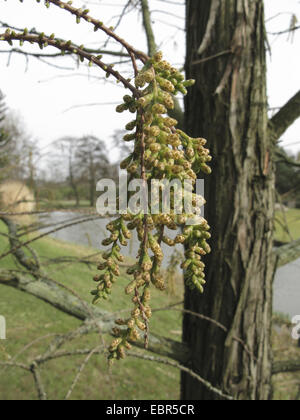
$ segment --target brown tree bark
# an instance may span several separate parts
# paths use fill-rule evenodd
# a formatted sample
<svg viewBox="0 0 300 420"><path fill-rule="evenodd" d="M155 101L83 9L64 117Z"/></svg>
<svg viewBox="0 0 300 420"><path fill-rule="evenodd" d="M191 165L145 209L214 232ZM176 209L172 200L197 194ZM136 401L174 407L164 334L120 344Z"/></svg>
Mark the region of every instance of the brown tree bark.
<svg viewBox="0 0 300 420"><path fill-rule="evenodd" d="M216 386L238 399L251 400L268 400L271 396L272 354L271 349L272 284L276 265L272 256L273 241L274 187L273 143L268 133L264 9L262 0L187 0L187 56L186 67L188 78L196 78L196 87L192 89L186 100L186 127L189 133L207 138L213 157L213 174L205 179L207 205L205 215L212 227L211 253L206 260L207 285L203 297L186 289L185 308L215 319L229 329L228 334L207 322L185 314L183 326L183 339L193 351L189 367ZM182 379L182 399L216 399L214 395L183 372ZM233 338L238 337L246 343L246 349Z"/></svg>

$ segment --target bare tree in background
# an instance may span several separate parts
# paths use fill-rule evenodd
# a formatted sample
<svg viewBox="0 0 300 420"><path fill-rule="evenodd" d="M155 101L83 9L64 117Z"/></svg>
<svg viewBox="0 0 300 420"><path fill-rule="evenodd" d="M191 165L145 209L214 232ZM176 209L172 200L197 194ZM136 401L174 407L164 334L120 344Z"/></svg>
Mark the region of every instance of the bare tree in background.
<svg viewBox="0 0 300 420"><path fill-rule="evenodd" d="M80 205L80 197L78 189L78 183L79 181L78 172L75 167L76 163L76 156L75 158L77 147L78 139L73 137L66 137L58 141L58 147L62 149L62 153L66 153L66 159L68 163L68 175L67 179L73 191L76 203L76 207Z"/></svg>
<svg viewBox="0 0 300 420"><path fill-rule="evenodd" d="M90 194L90 206L94 208L96 199L96 187L97 181L106 175L108 166L109 165L108 154L105 143L99 139L93 136L86 136L78 139L75 155L76 162L75 165L75 171L81 180L85 180L88 182Z"/></svg>

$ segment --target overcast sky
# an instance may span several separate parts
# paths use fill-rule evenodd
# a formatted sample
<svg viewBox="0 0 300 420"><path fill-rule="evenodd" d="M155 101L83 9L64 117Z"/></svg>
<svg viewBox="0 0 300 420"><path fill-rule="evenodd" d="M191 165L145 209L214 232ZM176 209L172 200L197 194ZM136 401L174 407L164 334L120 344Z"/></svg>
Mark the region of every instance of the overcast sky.
<svg viewBox="0 0 300 420"><path fill-rule="evenodd" d="M8 54L0 54L0 68L1 80L0 87L6 96L7 105L16 112L23 120L27 130L43 149L46 154L48 144L63 136L93 134L104 140L112 150L112 135L116 129L121 129L128 120L128 115L115 114L115 105L98 105L69 109L76 105L110 103L120 103L124 92L120 87L110 83L105 85L95 77L102 75L98 68L88 70L86 66L77 67L72 59L64 57L49 62L65 69L51 67L35 59L30 59L27 67L25 57L14 53L8 62ZM23 4L16 0L0 0L1 20L17 27L35 28L48 34L54 32L57 36L96 48L102 45L106 38L101 31L94 33L90 25L83 23L76 25L74 17L52 5L49 10L32 0L26 0ZM300 88L300 56L299 52L300 30L294 36L293 42L288 39L288 35L277 36L269 35L272 53L268 58L268 91L270 107L280 107ZM184 18L185 10L183 3L177 6L160 0L149 0L157 42L166 53L166 58L174 64L183 65L185 50L185 35L183 30L176 26L184 28ZM268 33L288 29L293 12L300 19L300 0L265 0ZM146 51L145 37L142 28L141 16L136 13L131 13L125 17L117 32L138 48ZM126 1L122 0L93 0L93 4L89 6L92 15L110 25L115 24L118 19L113 17L119 14ZM282 144L294 152L300 151L300 119L283 135ZM25 46L27 50L40 52L39 48ZM9 45L1 43L0 50L7 50ZM171 17L161 12L168 11L178 16ZM83 2L75 1L73 5L81 7ZM115 45L109 43L107 48L116 49ZM49 48L45 51L50 53L55 51ZM112 152L112 157L116 159L116 152Z"/></svg>

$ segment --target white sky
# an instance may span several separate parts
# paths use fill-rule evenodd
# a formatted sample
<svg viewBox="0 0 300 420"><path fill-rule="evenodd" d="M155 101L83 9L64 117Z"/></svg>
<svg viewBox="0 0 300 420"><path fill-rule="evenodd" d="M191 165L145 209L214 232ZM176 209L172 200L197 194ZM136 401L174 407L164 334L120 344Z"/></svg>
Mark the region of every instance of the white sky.
<svg viewBox="0 0 300 420"><path fill-rule="evenodd" d="M36 139L46 155L48 145L59 138L68 135L80 136L87 134L93 134L106 141L110 151L112 147L112 135L116 129L122 128L128 120L128 115L115 113L115 105L85 107L65 111L75 105L114 102L120 103L125 91L109 83L105 85L94 78L89 79L87 67L82 65L78 69L72 59L63 57L50 62L56 65L72 68L73 70L63 70L51 67L31 58L26 72L26 58L15 53L11 58L8 66L8 54L0 54L0 87L6 96L7 105L21 116L29 133ZM77 26L74 17L52 5L49 10L32 0L24 0L23 4L16 0L0 0L1 20L17 27L35 28L48 34L55 32L56 36L97 48L106 40L105 35L100 30L95 34L92 26L84 22ZM268 86L269 102L271 107L280 107L299 89L300 61L299 47L300 31L295 33L293 44L288 39L288 34L279 37L269 36L272 49L272 57L268 59ZM183 65L185 50L185 36L184 32L166 24L184 26L185 7L181 5L176 6L157 0L149 0L151 11L164 10L180 16L175 18L156 12L152 14L157 41L165 52L166 58L174 64ZM300 0L265 0L267 18L283 13L268 22L268 32L277 32L288 28L292 13L296 14L300 20ZM146 50L145 38L142 28L141 16L133 13L126 16L116 32L139 49ZM89 5L92 15L110 25L117 21L110 18L119 14L125 4L125 0L93 0L93 5ZM282 144L294 152L300 150L300 119L284 135ZM100 70L96 68L89 71L92 76L102 75ZM25 46L27 50L40 52L39 48ZM1 43L0 50L8 50L8 44ZM82 7L82 1L74 1L75 6ZM56 52L51 47L43 51L47 53ZM116 157L116 152L112 152L112 158ZM109 44L110 50L116 46ZM104 59L108 62L114 58Z"/></svg>

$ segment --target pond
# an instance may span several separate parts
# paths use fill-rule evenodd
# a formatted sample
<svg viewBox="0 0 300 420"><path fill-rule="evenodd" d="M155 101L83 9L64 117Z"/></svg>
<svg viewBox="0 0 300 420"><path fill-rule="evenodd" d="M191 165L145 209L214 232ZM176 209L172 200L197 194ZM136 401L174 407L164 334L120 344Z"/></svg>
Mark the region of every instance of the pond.
<svg viewBox="0 0 300 420"><path fill-rule="evenodd" d="M103 250L106 249L100 242L107 237L109 233L106 229L106 225L109 223L110 219L106 218L100 219L95 216L95 220L93 220L78 224L56 232L50 235L52 237L64 241L90 246L94 248ZM85 216L75 213L55 212L41 216L41 221L45 224L53 224L55 225L59 223L63 224L72 223L72 219L76 223L81 220L94 217L86 215ZM122 252L124 256L136 257L138 250L138 243L136 233L128 243L128 247L122 247ZM162 246L165 257L165 267L176 248L179 251L183 251L183 247L180 245L171 248L164 244ZM176 237L176 232L167 230L167 235L172 238ZM52 230L52 228L47 228L47 230Z"/></svg>
<svg viewBox="0 0 300 420"><path fill-rule="evenodd" d="M274 286L274 311L286 314L292 318L296 315L300 315L300 259L286 266L281 268L277 271ZM101 244L103 238L107 236L106 226L110 219L96 219L72 226L49 235L60 240L91 246L98 249L105 249ZM55 212L41 217L41 221L46 224L63 224L72 222L76 222L81 219L90 218L86 214L85 216L75 213ZM133 237L127 248L123 248L124 255L134 257L137 252L137 239ZM169 248L168 246L164 246L163 250L166 256L165 263L166 264L174 251L174 248ZM174 232L168 232L169 236L174 236ZM177 249L182 251L182 247L178 244Z"/></svg>

